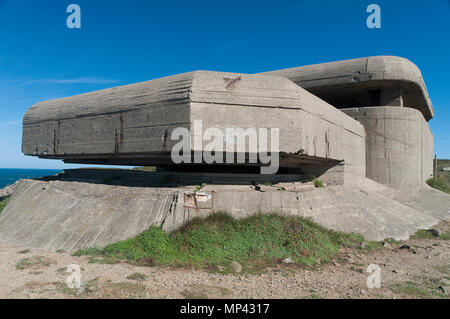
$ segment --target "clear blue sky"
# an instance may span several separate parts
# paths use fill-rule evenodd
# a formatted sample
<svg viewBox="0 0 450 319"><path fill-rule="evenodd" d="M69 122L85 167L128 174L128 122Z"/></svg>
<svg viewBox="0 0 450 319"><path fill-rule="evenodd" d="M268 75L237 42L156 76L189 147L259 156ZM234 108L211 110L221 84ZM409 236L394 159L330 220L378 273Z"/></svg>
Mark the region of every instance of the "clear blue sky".
<svg viewBox="0 0 450 319"><path fill-rule="evenodd" d="M324 62L376 55L396 55L410 59L421 69L435 109L436 118L429 122L435 137L435 151L440 158L450 158L450 0L422 0L371 1L357 0L250 1L240 0L215 1L73 0L69 1L59 0L0 0L0 167L31 168L56 168L69 167L59 161L41 160L21 155L21 121L26 110L37 102L199 69L252 73ZM82 12L82 28L78 30L66 28L66 7L72 3L80 4ZM372 3L380 4L382 12L382 29L368 29L366 25L366 6Z"/></svg>

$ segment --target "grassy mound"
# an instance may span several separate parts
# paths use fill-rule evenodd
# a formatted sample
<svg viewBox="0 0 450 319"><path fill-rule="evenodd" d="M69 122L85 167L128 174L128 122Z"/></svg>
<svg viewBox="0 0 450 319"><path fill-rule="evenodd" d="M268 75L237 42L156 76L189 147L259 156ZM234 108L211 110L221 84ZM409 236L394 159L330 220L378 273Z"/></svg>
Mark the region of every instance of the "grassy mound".
<svg viewBox="0 0 450 319"><path fill-rule="evenodd" d="M253 261L265 261L269 262L280 259L291 258L294 262L311 267L315 265L319 259L321 263L329 261L335 256L341 246L356 246L365 240L362 236L328 230L307 219L296 217L289 217L277 215L257 215L244 219L237 220L224 213L218 213L203 219L194 219L177 231L168 234L158 227L152 227L134 238L108 245L101 250L97 249L90 249L79 251L75 255L81 255L102 256L106 258L119 258L134 262L143 261L147 264L158 265L171 265L175 266L192 265L203 267L229 264L232 260L236 260L244 264Z"/></svg>
<svg viewBox="0 0 450 319"><path fill-rule="evenodd" d="M0 201L0 214L2 211L6 206L9 200L9 197L6 198Z"/></svg>

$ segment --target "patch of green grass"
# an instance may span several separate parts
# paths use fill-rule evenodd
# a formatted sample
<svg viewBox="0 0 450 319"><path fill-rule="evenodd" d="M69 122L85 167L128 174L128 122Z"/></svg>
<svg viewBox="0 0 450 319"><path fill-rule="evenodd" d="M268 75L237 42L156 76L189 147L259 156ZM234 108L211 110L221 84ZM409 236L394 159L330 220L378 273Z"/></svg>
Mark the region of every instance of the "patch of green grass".
<svg viewBox="0 0 450 319"><path fill-rule="evenodd" d="M391 287L391 289L394 293L405 294L409 295L425 297L429 295L428 291L421 287L417 284L413 282L409 281L405 282L404 282L396 284Z"/></svg>
<svg viewBox="0 0 450 319"><path fill-rule="evenodd" d="M314 186L317 188L323 188L324 186L322 181L316 178L314 179L313 180Z"/></svg>
<svg viewBox="0 0 450 319"><path fill-rule="evenodd" d="M67 267L62 267L56 270L56 271L60 273L64 273L67 272Z"/></svg>
<svg viewBox="0 0 450 319"><path fill-rule="evenodd" d="M415 234L411 236L411 238L416 239L424 239L435 238L435 237L432 233L427 230L421 229L419 229Z"/></svg>
<svg viewBox="0 0 450 319"><path fill-rule="evenodd" d="M433 267L433 268L440 272L444 274L450 275L450 265L436 265L434 266Z"/></svg>
<svg viewBox="0 0 450 319"><path fill-rule="evenodd" d="M446 295L446 294L439 290L438 286L439 287L441 283L441 279L440 278L436 278L422 277L421 279L423 286L427 289L430 294L436 297L445 298L450 297Z"/></svg>
<svg viewBox="0 0 450 319"><path fill-rule="evenodd" d="M264 181L266 182L262 182L260 185L266 186L270 187L274 185L269 181Z"/></svg>
<svg viewBox="0 0 450 319"><path fill-rule="evenodd" d="M450 194L450 185L439 179L431 178L426 181L426 182L428 185L443 192L448 193Z"/></svg>
<svg viewBox="0 0 450 319"><path fill-rule="evenodd" d="M411 238L416 239L427 239L436 238L436 237L433 233L428 230L423 229L419 229L415 234L411 236Z"/></svg>
<svg viewBox="0 0 450 319"><path fill-rule="evenodd" d="M221 265L227 267L234 259L245 265L260 261L270 263L290 257L296 263L309 268L314 268L317 262L325 263L331 260L337 253L340 247L357 247L364 239L361 235L349 234L328 230L309 220L299 217L275 215L257 215L244 219L237 220L224 213L218 213L203 219L197 218L192 220L177 231L167 234L160 228L152 226L146 231L133 238L123 241L108 245L101 250L95 248L76 252L75 256L88 255L96 257L100 256L127 260L132 263L143 265L197 266L202 268Z"/></svg>
<svg viewBox="0 0 450 319"><path fill-rule="evenodd" d="M146 281L148 278L148 276L142 273L134 273L131 275L127 276L127 279L139 281Z"/></svg>
<svg viewBox="0 0 450 319"><path fill-rule="evenodd" d="M401 241L396 240L393 238L387 238L383 241L389 244L397 244L395 245L401 244Z"/></svg>
<svg viewBox="0 0 450 319"><path fill-rule="evenodd" d="M96 257L94 256L99 256L103 253L102 252L99 248L95 247L89 247L91 248L82 249L72 254L72 256L78 257L86 255Z"/></svg>
<svg viewBox="0 0 450 319"><path fill-rule="evenodd" d="M384 249L386 247L384 247L382 242L372 241L364 241L360 248L363 250L368 251L376 250L380 249Z"/></svg>
<svg viewBox="0 0 450 319"><path fill-rule="evenodd" d="M450 232L442 232L436 233L436 231L429 229L419 229L415 234L410 237L413 239L438 239L449 240L450 238Z"/></svg>
<svg viewBox="0 0 450 319"><path fill-rule="evenodd" d="M97 258L91 257L88 262L91 264L116 264L121 262L121 259L119 258L108 256L103 257Z"/></svg>
<svg viewBox="0 0 450 319"><path fill-rule="evenodd" d="M65 282L64 283L58 282L53 282L53 284L59 292L60 292L66 295L72 296L76 296L79 298L84 298L98 289L98 278L96 278L82 283L82 288L81 290L74 288L69 288Z"/></svg>
<svg viewBox="0 0 450 319"><path fill-rule="evenodd" d="M444 293L438 288L441 284L442 280L441 278L435 278L423 276L414 276L414 282L410 281L399 283L390 287L394 293L401 293L415 296L428 298L432 297L445 298L450 297Z"/></svg>
<svg viewBox="0 0 450 319"><path fill-rule="evenodd" d="M16 265L16 269L19 270L23 270L31 268L37 269L35 268L41 268L48 267L53 264L57 263L51 259L44 256L33 256L33 257L21 259Z"/></svg>
<svg viewBox="0 0 450 319"><path fill-rule="evenodd" d="M439 238L446 240L450 240L450 233L448 230L447 232L443 232L439 234Z"/></svg>
<svg viewBox="0 0 450 319"><path fill-rule="evenodd" d="M206 187L206 183L202 183L202 184L195 187L194 192L198 192L199 191L205 187Z"/></svg>
<svg viewBox="0 0 450 319"><path fill-rule="evenodd" d="M2 211L6 206L7 205L10 198L8 197L0 201L0 214Z"/></svg>

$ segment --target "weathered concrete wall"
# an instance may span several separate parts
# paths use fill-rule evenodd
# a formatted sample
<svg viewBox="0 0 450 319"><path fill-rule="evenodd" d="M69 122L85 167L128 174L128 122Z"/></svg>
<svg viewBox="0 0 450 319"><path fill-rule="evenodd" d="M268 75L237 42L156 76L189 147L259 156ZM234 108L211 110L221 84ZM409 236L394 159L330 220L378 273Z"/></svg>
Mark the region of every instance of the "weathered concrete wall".
<svg viewBox="0 0 450 319"><path fill-rule="evenodd" d="M193 124L197 120L203 121L202 133L208 128L213 127L221 129L237 127L242 128L280 128L280 153L287 157L282 156L280 166L291 165L298 167L305 163L311 164L332 161L344 161L346 175L351 179L355 176L364 176L365 168L364 128L359 123L285 78L281 77L202 71L198 71L150 81L37 104L28 111L24 119L23 142L22 150L25 154L46 158L63 159L67 162L130 165L172 165L170 153L175 142L169 138L176 127L191 128L191 146L193 151L203 151L206 144L195 146Z"/></svg>
<svg viewBox="0 0 450 319"><path fill-rule="evenodd" d="M434 146L434 137L428 124L425 124L422 130L422 178L424 182L433 177L433 170Z"/></svg>
<svg viewBox="0 0 450 319"><path fill-rule="evenodd" d="M432 119L435 113L419 68L413 63L407 59L394 56L374 56L364 58L311 65L262 73L267 75L282 76L290 79L298 85L331 104L339 108L347 108L369 106L398 105L417 109L421 111L426 120ZM392 105L386 101L393 101Z"/></svg>
<svg viewBox="0 0 450 319"><path fill-rule="evenodd" d="M189 93L195 73L188 73L175 76L129 85L94 92L71 97L38 103L34 105L27 111L23 121L23 131L22 150L24 154L33 156L65 158L71 156L86 156L100 154L116 155L126 153L160 152L164 151L162 137L166 131L178 127L188 127L190 122L189 109ZM171 142L167 140L168 148Z"/></svg>
<svg viewBox="0 0 450 319"><path fill-rule="evenodd" d="M433 137L426 121L418 110L407 108L385 106L387 107L371 107L343 109L340 110L362 123L366 131L366 177L380 183L396 186L420 185L432 176L433 154Z"/></svg>
<svg viewBox="0 0 450 319"><path fill-rule="evenodd" d="M439 191L422 187L409 192L396 191L367 180L351 187L342 185L318 189L304 186L283 184L288 190L280 191L275 187L269 187L263 191L258 191L246 186L227 186L209 185L195 195L193 186L177 188L113 186L89 182L21 180L18 185L9 203L0 216L0 240L28 247L72 251L93 246L102 247L107 244L132 237L146 230L151 225L161 226L168 231L176 229L192 218L206 216L214 212L227 211L235 217L240 218L260 213L276 213L309 217L326 227L349 232L358 232L373 240L381 240L387 238L405 239L419 228L427 228L450 216L450 196Z"/></svg>
<svg viewBox="0 0 450 319"><path fill-rule="evenodd" d="M190 97L192 101L191 106L191 118L204 121L203 131L209 127L215 127L223 130L228 127L237 127L280 128L280 151L291 155L300 153L309 156L328 159L344 160L346 180L350 180L357 176L364 176L365 166L365 135L363 127L356 121L349 121L349 117L320 99L286 79L281 77L234 75L228 76L236 81L233 88L223 87L223 75L213 72L206 72L204 77L195 77L193 92ZM231 89L235 94L226 94Z"/></svg>

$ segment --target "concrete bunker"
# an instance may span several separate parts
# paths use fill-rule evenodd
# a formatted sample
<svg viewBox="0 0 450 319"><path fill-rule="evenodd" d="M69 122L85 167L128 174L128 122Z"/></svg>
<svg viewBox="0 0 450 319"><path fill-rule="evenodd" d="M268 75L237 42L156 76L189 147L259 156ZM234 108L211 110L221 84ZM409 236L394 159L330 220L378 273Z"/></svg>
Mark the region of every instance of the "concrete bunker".
<svg viewBox="0 0 450 319"><path fill-rule="evenodd" d="M226 211L237 218L263 213L277 213L311 218L327 228L359 233L371 240L382 240L386 238L406 239L420 228L426 228L449 218L449 196L424 185L432 166L433 138L426 121L433 117L433 109L418 68L406 59L394 57L371 57L278 71L256 75L203 71L197 71L36 104L29 109L24 118L22 150L26 155L63 160L68 163L156 166L157 172L138 172L130 170L67 170L58 176L41 180L23 180L18 183L8 205L0 217L0 239L25 246L72 251L93 246L102 247L107 244L132 237L154 225L171 232L193 218ZM261 175L259 169L267 163L222 163L202 161L176 164L171 154L177 142L170 138L175 129L182 128L189 132L190 150L188 156L191 160L208 150L207 144L195 142L195 137L202 136L211 128L222 130L229 128L279 129L278 149L279 167L277 174ZM247 159L255 155L247 141L243 150L227 152L221 156L242 156ZM317 188L311 183L303 183L313 176L319 177L329 187ZM193 127L196 121L202 121L202 130L196 131ZM267 185L254 185L266 181Z"/></svg>

